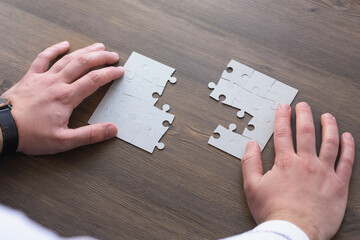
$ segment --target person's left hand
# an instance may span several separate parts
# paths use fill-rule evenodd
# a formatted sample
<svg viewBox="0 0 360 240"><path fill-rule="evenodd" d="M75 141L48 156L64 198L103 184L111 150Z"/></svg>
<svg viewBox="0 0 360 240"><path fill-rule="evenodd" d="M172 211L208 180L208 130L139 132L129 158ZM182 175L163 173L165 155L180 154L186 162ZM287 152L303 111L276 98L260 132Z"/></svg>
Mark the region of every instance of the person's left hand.
<svg viewBox="0 0 360 240"><path fill-rule="evenodd" d="M119 59L118 53L105 51L104 45L100 43L92 45L74 52L63 57L59 60L49 69L48 68L52 61L69 50L70 44L66 41L61 43L51 46L39 54L24 77L15 85L3 94L2 97L9 99L12 106L11 112L16 123L19 136L19 143L17 151L32 155L43 154L52 154L72 149L79 146L99 142L114 137L117 132L116 126L110 123L101 123L84 126L76 129L69 129L68 124L70 116L74 108L80 104L84 99L95 91L101 86L123 75L124 71L122 67L101 67L108 64L115 64ZM99 68L95 70L91 69Z"/></svg>

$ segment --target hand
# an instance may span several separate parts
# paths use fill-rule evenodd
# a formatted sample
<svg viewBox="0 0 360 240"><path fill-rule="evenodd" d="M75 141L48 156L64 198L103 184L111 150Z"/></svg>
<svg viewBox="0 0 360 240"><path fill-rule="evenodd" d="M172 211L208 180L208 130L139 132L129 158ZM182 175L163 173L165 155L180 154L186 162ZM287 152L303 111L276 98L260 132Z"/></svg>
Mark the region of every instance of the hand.
<svg viewBox="0 0 360 240"><path fill-rule="evenodd" d="M344 133L341 138L341 149L339 161L335 170L335 162L339 147L339 134L335 118L329 113L323 114L321 118L322 130L322 142L319 157L317 157L315 146L315 135L313 119L310 107L305 103L299 103L296 107L296 130L297 152L295 153L292 139L291 126L291 109L288 104L283 104L277 109L274 134L275 154L274 167L263 176L260 147L252 141L247 146L246 152L241 162L243 174L245 192L250 211L258 224L270 220L287 220L302 228L312 240L319 239L330 239L337 232L343 219L347 202L348 189L355 155L355 145L354 140L350 133Z"/></svg>
<svg viewBox="0 0 360 240"><path fill-rule="evenodd" d="M48 70L51 61L55 60L58 56L67 52L71 46L66 41L50 47L45 50L37 56L26 75L15 85L2 95L2 97L9 99L13 107L11 112L16 123L19 135L19 143L17 151L29 154L52 154L72 149L79 146L99 142L114 137L117 132L116 126L110 123L102 123L90 125L74 129L69 129L68 124L70 116L74 108L80 104L84 99L95 91L101 86L123 75L124 71L122 67L104 67L90 71L91 69L108 64L115 64L119 59L118 53L105 51L104 45L98 43L76 51L63 57L59 60Z"/></svg>

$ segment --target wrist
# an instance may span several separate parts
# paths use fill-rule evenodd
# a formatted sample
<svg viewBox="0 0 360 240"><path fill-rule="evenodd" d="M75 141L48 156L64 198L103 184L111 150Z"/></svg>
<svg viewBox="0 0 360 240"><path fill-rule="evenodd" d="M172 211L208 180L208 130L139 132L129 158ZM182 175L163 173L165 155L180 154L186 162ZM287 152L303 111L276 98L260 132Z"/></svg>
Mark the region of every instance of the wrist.
<svg viewBox="0 0 360 240"><path fill-rule="evenodd" d="M293 224L299 228L312 240L321 240L320 235L319 237L319 232L315 225L310 223L313 223L313 220L311 218L310 220L304 217L301 217L301 215L282 213L278 213L275 215L271 216L266 219L266 221L279 220L281 220L289 222Z"/></svg>
<svg viewBox="0 0 360 240"><path fill-rule="evenodd" d="M0 118L1 140L1 147L0 156L4 156L5 155L16 151L18 147L18 133L16 124L14 119L11 113L12 107L8 99L4 98L0 98Z"/></svg>

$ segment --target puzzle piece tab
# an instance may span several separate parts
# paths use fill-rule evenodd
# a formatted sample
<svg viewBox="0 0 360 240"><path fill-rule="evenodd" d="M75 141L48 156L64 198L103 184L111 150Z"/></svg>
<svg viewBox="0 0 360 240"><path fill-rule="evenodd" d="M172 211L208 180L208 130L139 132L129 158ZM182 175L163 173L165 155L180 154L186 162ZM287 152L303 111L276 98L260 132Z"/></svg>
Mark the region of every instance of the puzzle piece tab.
<svg viewBox="0 0 360 240"><path fill-rule="evenodd" d="M215 129L214 133L218 133L220 136L218 139L211 136L208 142L208 144L209 144L226 152L238 158L242 158L245 152L247 143L252 140L251 139L239 134L235 133L236 125L232 123L232 124L229 125L229 130L224 127L220 125Z"/></svg>
<svg viewBox="0 0 360 240"><path fill-rule="evenodd" d="M254 130L245 129L241 135L233 132L233 126L228 130L219 125L215 132L220 133L220 138L216 139L210 136L209 144L219 148L241 159L243 151L248 141L252 140L258 142L262 151L273 133L276 110L279 104L284 103L291 104L298 92L298 90L276 80L245 65L235 61L231 60L227 67L223 72L218 84L212 82L208 84L208 87L213 90L210 94L211 97L219 101L219 96L226 96L222 103L238 109L237 117L242 118L246 112L253 117L248 124L254 126ZM236 142L236 146L232 145Z"/></svg>
<svg viewBox="0 0 360 240"><path fill-rule="evenodd" d="M153 152L155 147L159 149L163 149L165 145L160 140L169 128L162 125L165 122L173 123L175 115L168 113L170 106L165 104L161 110L153 105L157 102L156 98L152 97L153 93L162 94L167 82L176 83L176 78L171 76L175 70L165 65L137 53L133 52L124 66L125 72L124 76L113 83L98 106L89 120L89 124L101 122L113 122L118 128L117 137L142 149L151 153Z"/></svg>

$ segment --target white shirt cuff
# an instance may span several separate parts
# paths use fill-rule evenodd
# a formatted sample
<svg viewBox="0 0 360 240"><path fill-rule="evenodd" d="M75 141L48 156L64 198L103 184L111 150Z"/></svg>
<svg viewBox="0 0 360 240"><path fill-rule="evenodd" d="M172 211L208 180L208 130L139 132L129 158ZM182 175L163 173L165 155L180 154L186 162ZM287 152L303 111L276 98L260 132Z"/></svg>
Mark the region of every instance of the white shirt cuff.
<svg viewBox="0 0 360 240"><path fill-rule="evenodd" d="M267 240L309 240L309 237L305 234L306 233L294 224L287 221L281 220L272 220L263 223L254 228L254 229L239 235L233 236L225 239L228 240Z"/></svg>
<svg viewBox="0 0 360 240"><path fill-rule="evenodd" d="M309 238L302 229L301 229L294 224L290 222L282 220L272 220L263 223L254 228L253 231L268 232L274 232L285 237L285 239L294 240L309 240Z"/></svg>

